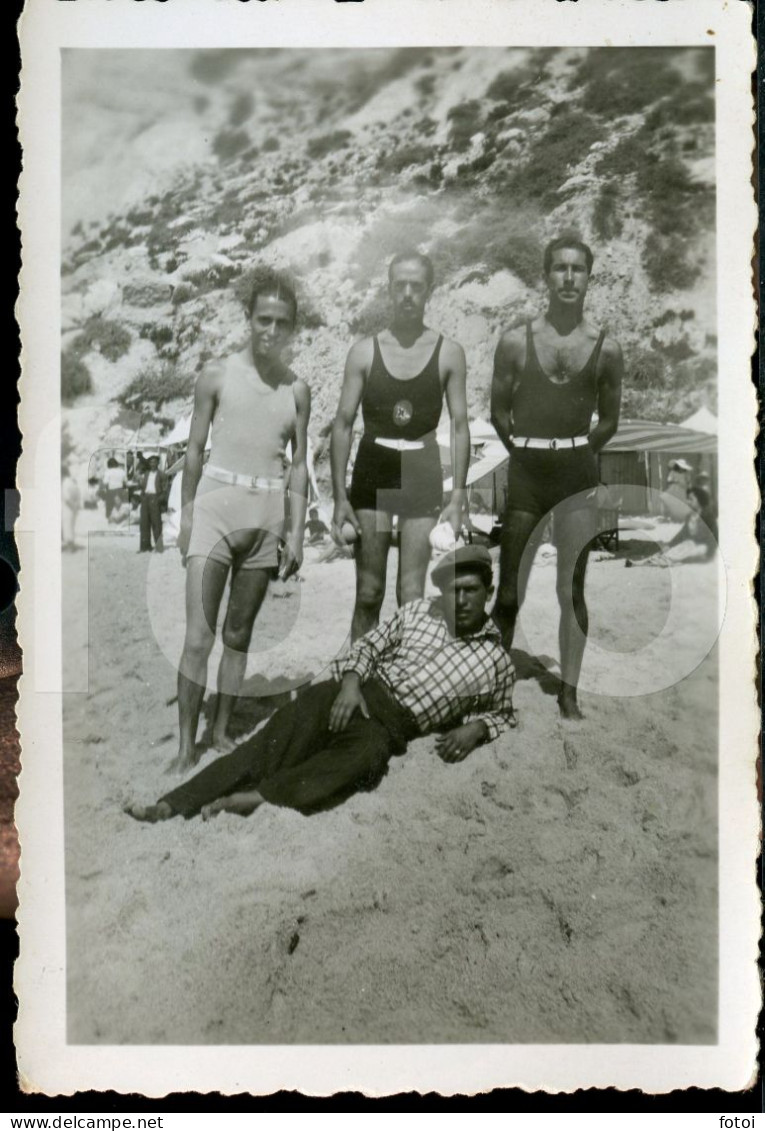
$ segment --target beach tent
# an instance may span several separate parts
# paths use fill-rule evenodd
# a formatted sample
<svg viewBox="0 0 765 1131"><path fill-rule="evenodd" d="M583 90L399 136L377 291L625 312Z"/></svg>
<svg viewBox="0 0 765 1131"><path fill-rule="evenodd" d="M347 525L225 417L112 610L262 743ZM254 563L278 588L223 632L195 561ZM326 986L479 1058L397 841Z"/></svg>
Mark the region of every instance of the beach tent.
<svg viewBox="0 0 765 1131"><path fill-rule="evenodd" d="M167 447L172 447L178 445L186 445L189 438L192 414L178 420L169 434L163 437L161 441L162 446ZM210 447L210 436L208 432L206 448Z"/></svg>
<svg viewBox="0 0 765 1131"><path fill-rule="evenodd" d="M657 509L657 497L652 492L662 493L666 488L670 462L680 458L690 464L694 476L703 471L709 473L713 494L717 491L717 440L715 435L680 425L641 420L625 420L620 423L617 433L599 456L600 479L611 488L612 501L623 513L634 514L654 513Z"/></svg>
<svg viewBox="0 0 765 1131"><path fill-rule="evenodd" d="M468 490L468 505L471 514L486 512L495 516L501 514L505 507L508 452L503 444L497 439L495 433L495 438L484 445L480 455L469 467L466 482ZM450 475L444 482L444 493L451 493L453 480Z"/></svg>
<svg viewBox="0 0 765 1131"><path fill-rule="evenodd" d="M682 427L699 432L716 435L718 428L718 420L708 408L702 407L690 416L689 418L682 422Z"/></svg>

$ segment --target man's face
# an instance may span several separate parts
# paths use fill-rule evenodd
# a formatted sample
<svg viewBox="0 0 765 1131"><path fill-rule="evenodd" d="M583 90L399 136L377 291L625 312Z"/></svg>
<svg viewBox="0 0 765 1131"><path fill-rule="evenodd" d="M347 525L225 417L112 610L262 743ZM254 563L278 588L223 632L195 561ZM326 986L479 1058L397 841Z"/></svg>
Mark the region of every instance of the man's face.
<svg viewBox="0 0 765 1131"><path fill-rule="evenodd" d="M159 461L157 457L152 457L149 461L148 465L150 471L154 471L158 470L159 465Z"/></svg>
<svg viewBox="0 0 765 1131"><path fill-rule="evenodd" d="M258 295L250 321L253 357L272 360L277 358L289 339L293 330L293 312L291 304L272 295Z"/></svg>
<svg viewBox="0 0 765 1131"><path fill-rule="evenodd" d="M389 287L390 299L392 304L394 321L401 323L422 321L426 304L430 294L425 266L417 260L396 263L392 269Z"/></svg>
<svg viewBox="0 0 765 1131"><path fill-rule="evenodd" d="M492 590L480 572L460 571L442 587L444 614L449 628L453 635L459 636L469 635L482 627L485 619L485 606Z"/></svg>
<svg viewBox="0 0 765 1131"><path fill-rule="evenodd" d="M553 252L551 265L547 275L547 284L550 295L563 305L577 305L583 302L589 282L589 275L585 253L577 248L561 248Z"/></svg>

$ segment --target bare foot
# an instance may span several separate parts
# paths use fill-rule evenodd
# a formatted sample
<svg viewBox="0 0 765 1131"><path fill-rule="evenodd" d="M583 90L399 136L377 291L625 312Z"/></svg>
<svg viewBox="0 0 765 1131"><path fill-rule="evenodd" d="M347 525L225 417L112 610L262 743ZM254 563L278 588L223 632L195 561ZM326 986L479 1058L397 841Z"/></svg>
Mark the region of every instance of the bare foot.
<svg viewBox="0 0 765 1131"><path fill-rule="evenodd" d="M199 760L199 753L195 750L188 752L180 751L177 755L168 765L165 772L168 774L173 773L183 774L194 767Z"/></svg>
<svg viewBox="0 0 765 1131"><path fill-rule="evenodd" d="M167 802L160 801L154 805L150 805L144 806L136 804L128 804L123 807L124 812L139 821L153 823L169 819L176 815L175 812Z"/></svg>
<svg viewBox="0 0 765 1131"><path fill-rule="evenodd" d="M254 791L234 793L218 799L202 808L201 813L203 820L208 821L222 811L234 813L244 817L248 816L264 803L264 799L258 792Z"/></svg>
<svg viewBox="0 0 765 1131"><path fill-rule="evenodd" d="M224 734L220 736L213 734L212 739L212 747L222 754L230 754L236 747L236 742L228 736Z"/></svg>
<svg viewBox="0 0 765 1131"><path fill-rule="evenodd" d="M577 702L577 694L576 689L565 684L558 696L558 703L561 716L565 719L574 720L579 720L585 718Z"/></svg>

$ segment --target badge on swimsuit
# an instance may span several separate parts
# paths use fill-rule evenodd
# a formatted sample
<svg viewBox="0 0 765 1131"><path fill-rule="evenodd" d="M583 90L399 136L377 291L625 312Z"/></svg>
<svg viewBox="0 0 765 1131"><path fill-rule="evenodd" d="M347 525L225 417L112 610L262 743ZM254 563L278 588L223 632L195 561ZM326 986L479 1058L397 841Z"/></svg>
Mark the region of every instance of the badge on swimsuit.
<svg viewBox="0 0 765 1131"><path fill-rule="evenodd" d="M400 400L394 406L392 413L394 423L399 427L403 427L411 421L413 414L413 408L411 403L407 400Z"/></svg>

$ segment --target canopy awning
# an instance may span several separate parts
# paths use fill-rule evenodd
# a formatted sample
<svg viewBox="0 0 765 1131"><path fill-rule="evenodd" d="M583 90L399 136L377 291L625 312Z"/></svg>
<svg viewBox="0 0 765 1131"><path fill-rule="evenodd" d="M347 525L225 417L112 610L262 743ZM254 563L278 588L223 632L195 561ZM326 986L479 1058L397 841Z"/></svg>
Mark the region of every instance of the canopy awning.
<svg viewBox="0 0 765 1131"><path fill-rule="evenodd" d="M717 419L711 411L706 407L702 407L685 420L681 422L682 427L699 432L711 434L716 434L718 429L718 423Z"/></svg>
<svg viewBox="0 0 765 1131"><path fill-rule="evenodd" d="M649 451L679 453L683 452L696 453L715 452L717 448L717 436L709 433L690 429L680 425L640 420L622 420L616 434L605 447L604 452Z"/></svg>

